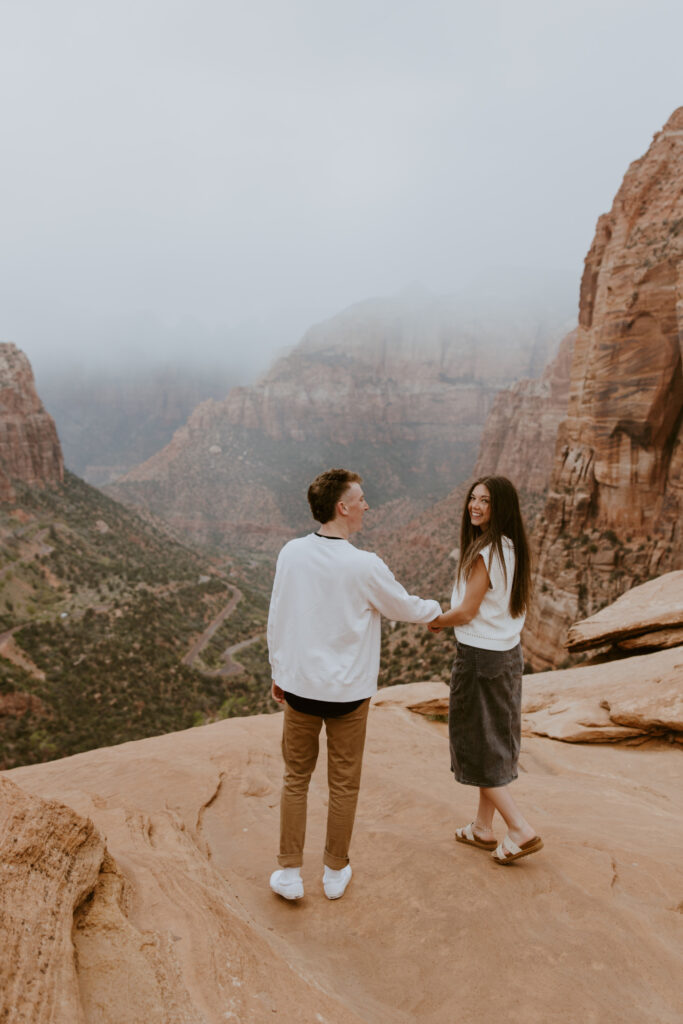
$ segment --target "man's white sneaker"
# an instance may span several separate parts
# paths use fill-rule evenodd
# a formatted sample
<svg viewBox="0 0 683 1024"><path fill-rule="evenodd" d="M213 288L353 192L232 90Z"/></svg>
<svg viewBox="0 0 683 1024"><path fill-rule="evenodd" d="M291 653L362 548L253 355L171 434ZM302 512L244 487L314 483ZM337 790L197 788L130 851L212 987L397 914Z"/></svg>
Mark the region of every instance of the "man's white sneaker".
<svg viewBox="0 0 683 1024"><path fill-rule="evenodd" d="M304 890L303 881L300 875L300 868L286 868L274 871L270 878L270 887L273 892L288 900L296 900L301 899L304 895Z"/></svg>
<svg viewBox="0 0 683 1024"><path fill-rule="evenodd" d="M342 897L352 876L352 870L350 865L346 865L345 867L339 870L334 870L326 866L324 867L323 884L325 894L327 898L332 900Z"/></svg>

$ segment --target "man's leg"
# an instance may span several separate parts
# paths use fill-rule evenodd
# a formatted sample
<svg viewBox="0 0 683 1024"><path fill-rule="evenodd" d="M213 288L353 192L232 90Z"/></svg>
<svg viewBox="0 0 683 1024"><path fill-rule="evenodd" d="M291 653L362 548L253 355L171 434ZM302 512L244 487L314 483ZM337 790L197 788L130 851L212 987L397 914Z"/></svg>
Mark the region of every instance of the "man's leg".
<svg viewBox="0 0 683 1024"><path fill-rule="evenodd" d="M349 848L353 829L360 782L368 712L370 702L368 698L354 711L338 718L325 719L327 732L329 801L324 864L334 870L340 870L349 864Z"/></svg>
<svg viewBox="0 0 683 1024"><path fill-rule="evenodd" d="M320 717L298 712L285 703L282 742L282 752L285 764L285 769L280 808L280 844L278 862L282 868L301 867L303 860L303 851L306 827L307 795L311 776L316 764L319 747L319 734L324 720Z"/></svg>

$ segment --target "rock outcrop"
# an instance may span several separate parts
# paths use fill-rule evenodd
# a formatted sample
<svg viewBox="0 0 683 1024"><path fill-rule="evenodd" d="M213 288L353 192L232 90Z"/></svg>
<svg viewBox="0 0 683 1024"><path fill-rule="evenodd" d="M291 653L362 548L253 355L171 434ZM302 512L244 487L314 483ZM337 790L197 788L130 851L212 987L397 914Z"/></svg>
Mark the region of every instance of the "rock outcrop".
<svg viewBox="0 0 683 1024"><path fill-rule="evenodd" d="M536 674L525 678L523 710L523 730L527 733L575 743L599 743L629 740L641 742L649 738L665 736L673 743L683 744L683 694L680 687L683 674L683 651L680 647L602 664Z"/></svg>
<svg viewBox="0 0 683 1024"><path fill-rule="evenodd" d="M629 590L612 604L602 609L594 615L573 625L568 631L567 648L571 651L589 650L607 644L615 644L623 649L672 647L683 643L683 570L669 573Z"/></svg>
<svg viewBox="0 0 683 1024"><path fill-rule="evenodd" d="M36 392L32 370L28 358L12 343L0 343L0 501L14 501L16 494L12 483L19 482L32 486L53 485L62 482L64 469L61 448L53 420L46 412Z"/></svg>
<svg viewBox="0 0 683 1024"><path fill-rule="evenodd" d="M75 914L95 888L105 854L104 842L92 823L57 801L46 801L25 792L5 777L0 777L0 900L2 904L0 955L0 1020L13 1024L86 1024L80 999L72 936Z"/></svg>
<svg viewBox="0 0 683 1024"><path fill-rule="evenodd" d="M407 497L420 501L422 508L449 491L455 482L467 476L476 457L481 431L497 391L519 378L539 371L561 337L561 326L542 329L530 322L508 325L468 321L445 299L405 297L365 302L316 327L254 387L234 388L223 402L208 401L199 406L165 449L126 475L108 491L121 501L147 507L193 541L223 546L227 543L280 544L283 537L310 525L304 490L312 477L329 465L354 465L364 476L371 505Z"/></svg>
<svg viewBox="0 0 683 1024"><path fill-rule="evenodd" d="M646 154L630 166L609 214L600 217L581 283L579 325L575 342L567 418L558 433L554 468L545 510L536 534L538 555L537 596L527 627L527 645L535 667L555 666L561 659L568 623L592 613L635 584L663 572L683 568L683 375L681 357L683 330L683 108L679 108L655 138Z"/></svg>
<svg viewBox="0 0 683 1024"><path fill-rule="evenodd" d="M542 854L502 870L486 854L453 843L453 828L470 820L474 809L472 788L454 785L449 769L446 725L381 701L389 687L371 710L362 784L352 854L354 877L342 901L325 900L321 883L326 797L324 748L310 791L303 901L292 905L269 893L267 879L275 864L281 771L279 714L237 719L7 772L0 793L4 829L0 835L0 867L4 873L2 926L12 939L0 943L0 1019L25 1024L152 1024L325 1021L329 1024L444 1024L480 1022L484 1001L491 1020L596 1021L606 1024L677 1023L681 1012L679 977L681 904L680 752L661 739L636 749L625 743L571 744L525 735L515 793L546 842ZM406 705L419 704L422 686L402 688ZM555 673L559 695L565 674Z"/></svg>
<svg viewBox="0 0 683 1024"><path fill-rule="evenodd" d="M641 743L651 739L664 738L671 743L683 745L683 693L680 688L683 675L683 647L672 650L659 651L622 660L524 676L523 697L523 733L573 743L615 743L626 741ZM374 702L384 707L400 706L424 716L444 716L448 714L449 686L439 681L388 687L380 691Z"/></svg>

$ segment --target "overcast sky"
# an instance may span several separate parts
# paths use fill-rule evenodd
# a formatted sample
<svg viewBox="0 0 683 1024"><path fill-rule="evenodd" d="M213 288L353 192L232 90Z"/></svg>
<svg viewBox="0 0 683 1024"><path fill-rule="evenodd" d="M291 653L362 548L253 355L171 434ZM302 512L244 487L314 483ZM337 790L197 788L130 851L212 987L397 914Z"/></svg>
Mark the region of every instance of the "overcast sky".
<svg viewBox="0 0 683 1024"><path fill-rule="evenodd" d="M486 279L504 289L508 274L561 281L575 297L598 215L609 209L629 163L641 155L683 97L683 4L675 0L343 0L0 0L0 339L16 341L36 361L53 352L119 345L140 352L190 343L291 345L306 326L368 296L391 293L417 282L436 292L458 292Z"/></svg>

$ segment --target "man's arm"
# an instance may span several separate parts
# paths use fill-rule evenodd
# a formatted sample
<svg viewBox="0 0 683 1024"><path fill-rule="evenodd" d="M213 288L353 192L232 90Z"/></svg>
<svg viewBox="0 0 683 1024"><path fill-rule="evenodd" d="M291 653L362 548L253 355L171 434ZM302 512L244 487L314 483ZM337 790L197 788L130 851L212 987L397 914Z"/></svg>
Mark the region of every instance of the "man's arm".
<svg viewBox="0 0 683 1024"><path fill-rule="evenodd" d="M409 594L395 578L387 566L378 556L374 556L374 562L368 583L370 604L380 613L391 620L419 623L429 623L441 614L441 607L436 600L424 600L417 596Z"/></svg>

